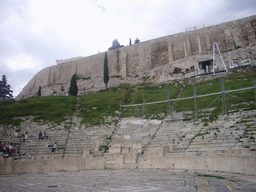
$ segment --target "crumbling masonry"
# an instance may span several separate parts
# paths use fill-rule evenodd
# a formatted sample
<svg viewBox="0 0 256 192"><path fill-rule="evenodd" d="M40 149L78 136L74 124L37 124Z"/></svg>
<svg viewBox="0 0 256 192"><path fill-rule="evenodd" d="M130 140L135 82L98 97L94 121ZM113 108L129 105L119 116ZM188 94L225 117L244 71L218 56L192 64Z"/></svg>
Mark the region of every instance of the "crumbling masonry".
<svg viewBox="0 0 256 192"><path fill-rule="evenodd" d="M156 83L161 83L178 78L189 77L204 73L211 72L213 55L213 43L217 43L222 54L226 65L229 67L229 60L233 61L239 64L242 60L249 59L251 64L255 64L256 55L256 51L255 47L256 43L256 15L238 20L207 27L191 31L184 32L147 41L136 44L118 48L107 52L108 55L109 73L110 78L109 83L109 87L117 86L122 83L129 83L133 84L140 83L146 80ZM78 82L79 94L84 94L91 91L96 91L104 89L103 74L104 52L86 57L79 57L66 60L58 60L56 65L44 69L37 73L23 89L21 93L16 97L19 99L37 95L39 86L42 86L42 96L51 95L66 95L68 91L70 80L74 73L81 79ZM221 61L216 58L217 64Z"/></svg>

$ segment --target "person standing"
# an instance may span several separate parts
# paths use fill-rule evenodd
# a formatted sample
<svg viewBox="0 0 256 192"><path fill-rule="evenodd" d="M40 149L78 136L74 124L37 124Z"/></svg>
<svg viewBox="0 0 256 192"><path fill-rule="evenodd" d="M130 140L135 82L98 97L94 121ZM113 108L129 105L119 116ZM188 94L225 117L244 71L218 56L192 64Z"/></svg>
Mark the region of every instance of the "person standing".
<svg viewBox="0 0 256 192"><path fill-rule="evenodd" d="M28 132L26 132L24 138L23 137L23 142L25 142L28 136Z"/></svg>
<svg viewBox="0 0 256 192"><path fill-rule="evenodd" d="M10 143L9 146L9 154L12 155L13 151L13 143Z"/></svg>

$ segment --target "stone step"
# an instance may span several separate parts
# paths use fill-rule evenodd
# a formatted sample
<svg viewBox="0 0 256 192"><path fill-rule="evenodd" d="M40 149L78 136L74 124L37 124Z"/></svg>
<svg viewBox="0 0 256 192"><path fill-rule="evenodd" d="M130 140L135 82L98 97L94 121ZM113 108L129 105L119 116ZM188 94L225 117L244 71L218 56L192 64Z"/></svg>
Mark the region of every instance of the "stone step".
<svg viewBox="0 0 256 192"><path fill-rule="evenodd" d="M191 145L200 145L204 144L206 145L211 144L213 143L217 145L218 143L218 145L225 144L230 144L235 143L238 141L234 139L230 140L224 140L226 141L215 139L216 140L211 140L203 139L201 140L193 141L192 140Z"/></svg>
<svg viewBox="0 0 256 192"><path fill-rule="evenodd" d="M181 156L179 155L184 156L182 155L187 156L201 156L209 154L206 152L208 151L190 151L192 152L182 151L181 152L179 151L174 152L176 151L172 152L170 152L165 154L165 157L168 158L172 158L174 156L178 156L176 155Z"/></svg>
<svg viewBox="0 0 256 192"><path fill-rule="evenodd" d="M236 145L230 146L230 145L228 146L196 146L190 147L186 150L188 151L192 151L205 150L223 150L232 148Z"/></svg>
<svg viewBox="0 0 256 192"><path fill-rule="evenodd" d="M37 153L41 152L43 153L46 152L50 151L53 149L51 148L36 148L32 149L23 149L19 150L19 153L22 154L32 152L39 152ZM58 151L64 151L64 149L62 148L58 148Z"/></svg>

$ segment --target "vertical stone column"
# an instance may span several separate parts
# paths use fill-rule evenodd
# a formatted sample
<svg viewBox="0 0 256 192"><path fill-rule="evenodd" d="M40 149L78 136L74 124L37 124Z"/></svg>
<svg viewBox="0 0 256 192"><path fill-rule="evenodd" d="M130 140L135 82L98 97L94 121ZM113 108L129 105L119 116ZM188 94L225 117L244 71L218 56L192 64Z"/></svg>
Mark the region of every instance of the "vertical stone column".
<svg viewBox="0 0 256 192"><path fill-rule="evenodd" d="M127 55L128 55L126 50L122 50L124 51L120 52L120 61L119 63L120 67L120 71L118 75L122 75L120 76L125 77L127 76L127 63L128 65L127 57L128 59Z"/></svg>
<svg viewBox="0 0 256 192"><path fill-rule="evenodd" d="M202 52L201 45L200 37L198 36L197 36L198 46L199 54L203 53Z"/></svg>
<svg viewBox="0 0 256 192"><path fill-rule="evenodd" d="M125 77L129 76L128 75L129 62L128 61L128 52L126 52L126 58L125 71Z"/></svg>
<svg viewBox="0 0 256 192"><path fill-rule="evenodd" d="M209 35L206 35L206 46L207 50L210 50L211 48L210 38Z"/></svg>
<svg viewBox="0 0 256 192"><path fill-rule="evenodd" d="M190 40L188 36L186 39L186 45L185 43L187 54L187 56L191 56L191 49Z"/></svg>
<svg viewBox="0 0 256 192"><path fill-rule="evenodd" d="M171 40L168 40L168 53L169 63L172 63L174 60L173 55L173 51L172 44Z"/></svg>
<svg viewBox="0 0 256 192"><path fill-rule="evenodd" d="M119 75L120 71L120 53L119 49L117 49L116 54L116 70L117 74L115 75Z"/></svg>
<svg viewBox="0 0 256 192"><path fill-rule="evenodd" d="M236 48L235 47L234 41L231 33L229 29L225 29L224 31L225 37L226 48L227 50L232 49Z"/></svg>
<svg viewBox="0 0 256 192"><path fill-rule="evenodd" d="M189 56L187 54L186 41L183 41L184 49L185 57Z"/></svg>
<svg viewBox="0 0 256 192"><path fill-rule="evenodd" d="M47 85L51 85L51 77L53 76L52 73L52 65L51 67L50 65L49 70L48 76Z"/></svg>
<svg viewBox="0 0 256 192"><path fill-rule="evenodd" d="M168 41L168 53L169 63L170 63L174 61L173 54L173 46L171 41Z"/></svg>
<svg viewBox="0 0 256 192"><path fill-rule="evenodd" d="M147 53L147 59L150 66L150 69L153 69L153 65L151 59L152 55L151 57L152 51L152 47L153 41L150 41L150 45L149 49Z"/></svg>
<svg viewBox="0 0 256 192"><path fill-rule="evenodd" d="M248 39L249 43L249 46L252 46L256 44L255 32L251 24L250 23L246 23L246 26L245 24ZM256 26L256 23L255 24Z"/></svg>

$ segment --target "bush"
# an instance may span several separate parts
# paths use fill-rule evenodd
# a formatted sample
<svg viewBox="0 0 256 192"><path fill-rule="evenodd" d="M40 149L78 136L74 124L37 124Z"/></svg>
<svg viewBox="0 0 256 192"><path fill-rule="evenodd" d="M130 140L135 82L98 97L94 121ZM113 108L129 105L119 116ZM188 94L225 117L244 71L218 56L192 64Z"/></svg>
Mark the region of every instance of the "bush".
<svg viewBox="0 0 256 192"><path fill-rule="evenodd" d="M69 91L69 95L73 96L77 96L78 91L77 82L76 74L74 74L71 79Z"/></svg>
<svg viewBox="0 0 256 192"><path fill-rule="evenodd" d="M6 99L1 101L0 100L0 105L8 105L12 104L16 102L14 99Z"/></svg>

